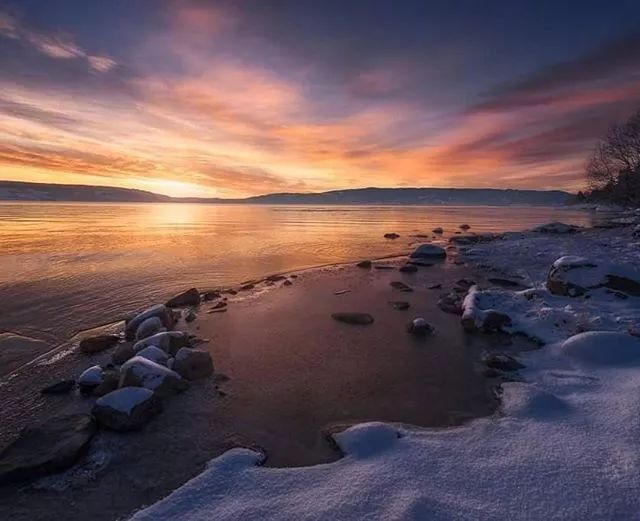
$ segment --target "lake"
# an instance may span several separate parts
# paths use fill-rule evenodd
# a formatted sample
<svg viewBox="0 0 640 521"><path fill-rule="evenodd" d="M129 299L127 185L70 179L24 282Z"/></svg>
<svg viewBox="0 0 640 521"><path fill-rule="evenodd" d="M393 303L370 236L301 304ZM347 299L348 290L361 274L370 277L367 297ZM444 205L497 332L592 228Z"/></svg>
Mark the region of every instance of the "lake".
<svg viewBox="0 0 640 521"><path fill-rule="evenodd" d="M417 239L411 235L428 233L436 226L445 227L445 237L455 232L461 223L468 223L473 231L523 230L544 222L555 220L581 225L590 225L591 215L585 211L569 208L521 207L271 206L180 204L24 203L0 203L0 328L56 343L79 331L117 319L146 305L164 301L173 294L192 286L202 290L229 285L270 274L320 265L406 253ZM383 239L386 232L397 232L402 236L395 240Z"/></svg>

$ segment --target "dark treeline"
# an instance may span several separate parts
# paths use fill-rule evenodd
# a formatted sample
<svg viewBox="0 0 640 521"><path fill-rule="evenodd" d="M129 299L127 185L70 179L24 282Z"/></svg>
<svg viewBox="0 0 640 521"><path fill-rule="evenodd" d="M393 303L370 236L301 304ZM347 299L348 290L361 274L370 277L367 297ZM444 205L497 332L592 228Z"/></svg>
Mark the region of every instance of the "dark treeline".
<svg viewBox="0 0 640 521"><path fill-rule="evenodd" d="M640 109L625 122L612 126L604 137L596 146L587 164L586 173L589 190L584 198L591 201L615 203L626 206L640 206Z"/></svg>

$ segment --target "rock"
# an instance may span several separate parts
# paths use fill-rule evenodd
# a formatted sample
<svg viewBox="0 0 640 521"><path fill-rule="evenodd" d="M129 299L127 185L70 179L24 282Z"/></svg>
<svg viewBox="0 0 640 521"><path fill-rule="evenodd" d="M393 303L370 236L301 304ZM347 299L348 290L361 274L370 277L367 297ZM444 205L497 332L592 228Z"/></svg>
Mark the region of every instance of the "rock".
<svg viewBox="0 0 640 521"><path fill-rule="evenodd" d="M403 292L412 292L414 288L412 288L403 282L399 281L394 281L390 282L390 284L393 288Z"/></svg>
<svg viewBox="0 0 640 521"><path fill-rule="evenodd" d="M143 387L151 390L157 393L161 396L165 396L172 393L182 391L188 388L188 383L177 373L163 366L142 357L136 356L128 361L122 366L119 387Z"/></svg>
<svg viewBox="0 0 640 521"><path fill-rule="evenodd" d="M240 290L245 291L247 291L255 288L255 284L251 283L246 283L248 284L245 284L240 287Z"/></svg>
<svg viewBox="0 0 640 521"><path fill-rule="evenodd" d="M120 376L118 371L112 369L110 370L105 370L103 373L103 381L97 386L92 389L92 395L100 397L105 395L113 391L118 388L119 384L119 378Z"/></svg>
<svg viewBox="0 0 640 521"><path fill-rule="evenodd" d="M139 350L136 356L142 357L164 366L166 366L169 356L165 351L158 347L151 345Z"/></svg>
<svg viewBox="0 0 640 521"><path fill-rule="evenodd" d="M534 232L552 234L563 234L576 232L579 228L576 226L567 224L560 222L551 222L536 227L531 230Z"/></svg>
<svg viewBox="0 0 640 521"><path fill-rule="evenodd" d="M176 308L192 306L196 306L200 304L200 293L197 288L190 288L190 289L172 298L164 304L169 308Z"/></svg>
<svg viewBox="0 0 640 521"><path fill-rule="evenodd" d="M283 283L284 286L290 286L292 285L292 281L290 280L285 280Z"/></svg>
<svg viewBox="0 0 640 521"><path fill-rule="evenodd" d="M416 265L409 264L405 264L399 268L399 271L405 273L413 273L418 271L418 269Z"/></svg>
<svg viewBox="0 0 640 521"><path fill-rule="evenodd" d="M180 349L176 355L173 365L173 370L188 380L194 380L210 376L214 370L212 359L209 352L204 350L188 348L185 347Z"/></svg>
<svg viewBox="0 0 640 521"><path fill-rule="evenodd" d="M407 327L407 331L412 334L418 336L427 336L433 333L435 328L422 317L418 317L409 323Z"/></svg>
<svg viewBox="0 0 640 521"><path fill-rule="evenodd" d="M470 279L466 278L462 278L457 281L454 285L454 291L462 293L466 293L470 288L476 284L476 282Z"/></svg>
<svg viewBox="0 0 640 521"><path fill-rule="evenodd" d="M406 310L410 308L410 303L405 301L390 301L389 303L394 309L399 310Z"/></svg>
<svg viewBox="0 0 640 521"><path fill-rule="evenodd" d="M356 264L357 267L367 269L371 269L372 265L372 261L370 260L363 260Z"/></svg>
<svg viewBox="0 0 640 521"><path fill-rule="evenodd" d="M187 323L189 323L194 321L197 319L197 315L193 309L190 309L185 311L184 318Z"/></svg>
<svg viewBox="0 0 640 521"><path fill-rule="evenodd" d="M158 317L161 321L163 326L168 330L172 329L174 325L173 315L167 307L163 305L157 305L152 307L151 307L136 315L135 317L128 321L125 327L125 336L127 340L132 340L135 338L136 332L141 323L147 319L153 317Z"/></svg>
<svg viewBox="0 0 640 521"><path fill-rule="evenodd" d="M85 391L90 390L96 387L103 382L104 378L104 374L103 370L99 365L95 365L83 371L78 378L77 382L81 389Z"/></svg>
<svg viewBox="0 0 640 521"><path fill-rule="evenodd" d="M149 346L154 346L160 348L168 354L173 355L182 347L187 347L191 344L187 333L180 331L169 331L167 332L163 332L153 335L135 343L133 347L134 352L136 353Z"/></svg>
<svg viewBox="0 0 640 521"><path fill-rule="evenodd" d="M393 270L395 269L394 266L386 265L376 265L375 264L374 269L381 270Z"/></svg>
<svg viewBox="0 0 640 521"><path fill-rule="evenodd" d="M276 282L286 280L286 276L279 274L274 274L276 275L271 275L266 278L265 280L271 282Z"/></svg>
<svg viewBox="0 0 640 521"><path fill-rule="evenodd" d="M500 371L516 371L525 367L524 365L519 362L511 356L504 354L491 354L485 357L483 361L488 368L493 369Z"/></svg>
<svg viewBox="0 0 640 521"><path fill-rule="evenodd" d="M441 283L438 283L430 285L426 288L432 290L439 289L443 286L442 285Z"/></svg>
<svg viewBox="0 0 640 521"><path fill-rule="evenodd" d="M487 310L484 315L484 319L483 319L480 327L486 331L496 331L500 330L504 327L509 327L512 323L511 318L507 314L494 310Z"/></svg>
<svg viewBox="0 0 640 521"><path fill-rule="evenodd" d="M154 417L162 411L161 401L152 390L140 387L125 387L109 393L97 400L92 410L94 416L100 425L109 429L122 432L140 429Z"/></svg>
<svg viewBox="0 0 640 521"><path fill-rule="evenodd" d="M416 258L424 258L441 259L446 257L446 251L442 247L432 244L422 244L411 253L410 257L415 259Z"/></svg>
<svg viewBox="0 0 640 521"><path fill-rule="evenodd" d="M89 414L75 414L71 415L53 418L36 427L24 429L18 438L0 453L0 484L23 481L62 471L71 466L86 449L96 431L95 420Z"/></svg>
<svg viewBox="0 0 640 521"><path fill-rule="evenodd" d="M134 356L135 356L135 353L132 342L126 341L119 344L116 348L112 355L112 362L116 365L120 365L122 364Z"/></svg>
<svg viewBox="0 0 640 521"><path fill-rule="evenodd" d="M117 344L119 340L119 337L115 335L99 335L85 338L80 341L79 346L80 351L86 354L92 354L100 352L110 348Z"/></svg>
<svg viewBox="0 0 640 521"><path fill-rule="evenodd" d="M143 321L138 327L135 334L135 338L136 342L143 339L164 331L165 329L161 320L159 317L150 317Z"/></svg>
<svg viewBox="0 0 640 521"><path fill-rule="evenodd" d="M41 394L64 394L70 392L74 388L76 384L75 380L71 379L67 379L49 385L40 390Z"/></svg>
<svg viewBox="0 0 640 521"><path fill-rule="evenodd" d="M400 237L400 235L396 233L385 233L384 236L384 238L389 239L396 239Z"/></svg>
<svg viewBox="0 0 640 521"><path fill-rule="evenodd" d="M441 227L437 227L432 230L432 232L435 234L443 234L444 232L443 228Z"/></svg>
<svg viewBox="0 0 640 521"><path fill-rule="evenodd" d="M460 229L465 231L471 228L471 226L467 224L461 224L459 227Z"/></svg>
<svg viewBox="0 0 640 521"><path fill-rule="evenodd" d="M344 312L340 312L338 313L332 313L331 316L334 320L345 323L349 324L362 325L368 325L374 322L374 318L370 314L366 313Z"/></svg>
<svg viewBox="0 0 640 521"><path fill-rule="evenodd" d="M208 291L204 292L201 296L201 300L205 301L209 301L216 300L216 299L221 298L221 293L217 291L213 290L212 291Z"/></svg>
<svg viewBox="0 0 640 521"><path fill-rule="evenodd" d="M462 314L462 299L459 294L453 293L449 293L440 297L437 303L438 307L443 311L448 313L460 315Z"/></svg>
<svg viewBox="0 0 640 521"><path fill-rule="evenodd" d="M226 301L221 301L217 302L211 309L214 310L225 308L229 305L228 304Z"/></svg>
<svg viewBox="0 0 640 521"><path fill-rule="evenodd" d="M421 267L429 267L434 266L434 263L418 259L413 259L415 260L410 260L409 259L408 264Z"/></svg>
<svg viewBox="0 0 640 521"><path fill-rule="evenodd" d="M344 289L342 290L338 290L333 292L333 294L337 296L346 294L351 292L351 290L349 289Z"/></svg>

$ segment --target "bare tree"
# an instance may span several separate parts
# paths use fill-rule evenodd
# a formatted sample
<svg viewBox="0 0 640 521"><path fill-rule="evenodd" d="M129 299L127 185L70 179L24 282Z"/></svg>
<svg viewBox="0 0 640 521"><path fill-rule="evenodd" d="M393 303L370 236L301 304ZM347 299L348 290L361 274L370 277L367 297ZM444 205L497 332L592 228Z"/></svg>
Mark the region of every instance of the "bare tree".
<svg viewBox="0 0 640 521"><path fill-rule="evenodd" d="M597 193L605 198L610 198L626 204L637 204L640 200L640 109L624 123L612 126L605 136L596 146L587 164L586 173L589 186L593 194Z"/></svg>

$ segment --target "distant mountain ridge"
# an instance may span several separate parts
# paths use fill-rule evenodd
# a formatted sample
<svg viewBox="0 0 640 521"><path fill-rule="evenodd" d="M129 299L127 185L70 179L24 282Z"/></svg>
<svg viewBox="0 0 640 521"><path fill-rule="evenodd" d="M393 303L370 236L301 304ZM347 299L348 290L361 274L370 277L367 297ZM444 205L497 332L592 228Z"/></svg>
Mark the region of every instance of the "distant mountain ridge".
<svg viewBox="0 0 640 521"><path fill-rule="evenodd" d="M316 193L277 193L250 197L241 199L203 198L176 198L141 190L100 186L34 183L0 180L0 200L19 201L117 202L153 202L239 204L286 204L365 205L369 204L384 205L402 204L407 205L512 205L516 204L535 205L559 205L571 202L574 197L571 193L558 190L547 191L539 190L455 188L369 188L338 190Z"/></svg>

